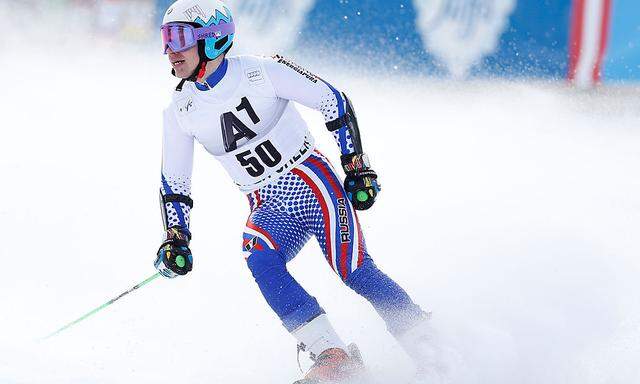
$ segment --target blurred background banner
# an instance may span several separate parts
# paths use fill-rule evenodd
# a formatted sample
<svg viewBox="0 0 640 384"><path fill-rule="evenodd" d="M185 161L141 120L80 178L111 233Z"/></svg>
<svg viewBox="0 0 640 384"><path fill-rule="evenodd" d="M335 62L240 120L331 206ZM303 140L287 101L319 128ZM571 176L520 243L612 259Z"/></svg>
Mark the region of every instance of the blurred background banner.
<svg viewBox="0 0 640 384"><path fill-rule="evenodd" d="M568 79L582 86L589 86L601 80L640 80L640 56L637 45L640 35L640 10L636 0L546 0L534 1L512 0L391 0L387 1L361 0L352 2L330 1L317 1L308 16L300 37L302 47L320 44L368 58L375 57L387 65L396 65L408 71L463 78L469 76Z"/></svg>
<svg viewBox="0 0 640 384"><path fill-rule="evenodd" d="M612 0L610 34L603 72L603 77L608 80L640 80L640 3L636 0Z"/></svg>
<svg viewBox="0 0 640 384"><path fill-rule="evenodd" d="M236 18L238 32L234 53L274 54L301 54L338 65L343 63L372 70L398 71L404 73L457 78L494 77L568 80L582 87L588 87L601 81L640 81L640 8L637 0L365 0L352 1L332 0L227 0ZM72 9L76 24L85 24L104 36L124 36L128 40L157 45L157 29L171 0L108 0L4 1L9 7L26 6L42 13L57 9Z"/></svg>

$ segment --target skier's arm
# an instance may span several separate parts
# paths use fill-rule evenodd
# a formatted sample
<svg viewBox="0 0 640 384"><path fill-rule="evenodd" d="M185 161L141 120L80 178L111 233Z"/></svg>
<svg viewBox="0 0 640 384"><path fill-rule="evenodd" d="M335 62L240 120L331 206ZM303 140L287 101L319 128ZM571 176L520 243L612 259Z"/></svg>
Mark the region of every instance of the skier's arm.
<svg viewBox="0 0 640 384"><path fill-rule="evenodd" d="M193 137L184 132L179 126L173 110L166 110L164 116L161 186L160 191L162 201L161 208L165 230L174 227L178 227L182 230L189 231L190 217L190 211L193 205L191 198L191 180L193 161Z"/></svg>
<svg viewBox="0 0 640 384"><path fill-rule="evenodd" d="M364 210L370 208L373 204L380 190L377 180L377 174L371 169L367 155L363 151L357 119L351 103L347 96L339 91L327 82L295 64L279 56L275 56L272 60L265 61L265 67L275 92L278 97L294 101L322 112L324 116L327 128L333 135L341 151L341 164L347 176L344 186L349 198L357 210Z"/></svg>
<svg viewBox="0 0 640 384"><path fill-rule="evenodd" d="M173 110L169 109L164 112L162 164L160 195L161 210L165 231L165 239L158 252L157 258L154 264L161 274L167 277L174 277L188 273L191 269L192 263L192 256L188 246L191 236L189 228L190 222L190 212L193 206L193 202L191 198L191 178L193 162L193 137L184 132L178 124Z"/></svg>
<svg viewBox="0 0 640 384"><path fill-rule="evenodd" d="M327 82L294 63L280 56L275 56L270 60L266 60L265 67L277 96L286 99L294 101L323 113L327 128L333 135L341 151L342 156L363 153L357 121L352 105L346 95L335 88Z"/></svg>

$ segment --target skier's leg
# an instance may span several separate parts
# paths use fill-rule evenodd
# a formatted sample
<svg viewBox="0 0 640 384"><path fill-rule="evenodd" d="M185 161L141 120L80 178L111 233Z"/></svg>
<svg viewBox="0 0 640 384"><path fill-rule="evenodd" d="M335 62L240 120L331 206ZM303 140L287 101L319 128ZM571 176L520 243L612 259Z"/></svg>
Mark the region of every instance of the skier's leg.
<svg viewBox="0 0 640 384"><path fill-rule="evenodd" d="M243 249L247 257L247 263L266 301L279 317L285 327L297 340L301 349L309 352L312 357L320 356L324 351L336 348L346 350L346 346L332 327L324 311L319 305L316 299L306 292L288 271L286 265L299 251L310 236L296 218L284 212L259 208L254 210L247 223L244 235Z"/></svg>
<svg viewBox="0 0 640 384"><path fill-rule="evenodd" d="M441 379L446 373L446 365L443 361L442 353L437 335L429 320L429 315L413 302L401 287L376 267L371 258L365 258L363 263L353 272L345 283L351 288L369 301L385 321L388 329L416 365L418 372L418 382L439 383Z"/></svg>
<svg viewBox="0 0 640 384"><path fill-rule="evenodd" d="M375 264L367 252L364 237L355 211L345 195L344 189L327 160L319 153L313 155L296 170L313 190L324 214L315 217L313 230L332 269L340 276L344 283L371 303L386 324L388 329L415 362L420 371L431 370L439 365L433 334L427 315L396 282L381 271Z"/></svg>
<svg viewBox="0 0 640 384"><path fill-rule="evenodd" d="M272 210L259 208L252 213L247 222L243 237L243 246L248 266L254 278L267 302L281 320L283 324L289 331L293 331L305 323L323 313L316 299L306 292L287 270L286 263L294 257L310 237L297 220L286 213Z"/></svg>
<svg viewBox="0 0 640 384"><path fill-rule="evenodd" d="M316 152L296 170L312 189L323 214L315 216L312 230L317 238L330 266L340 276L344 283L370 302L386 323L390 332L395 335L400 334L416 325L426 315L421 309L396 282L380 271L367 253L365 241L354 209L347 198L341 183L327 160L320 154Z"/></svg>

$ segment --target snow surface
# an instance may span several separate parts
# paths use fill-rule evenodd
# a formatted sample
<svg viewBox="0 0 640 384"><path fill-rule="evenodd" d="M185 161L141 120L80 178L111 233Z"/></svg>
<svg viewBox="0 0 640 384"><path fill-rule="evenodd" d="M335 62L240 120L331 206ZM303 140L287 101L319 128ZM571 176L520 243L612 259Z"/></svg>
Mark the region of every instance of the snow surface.
<svg viewBox="0 0 640 384"><path fill-rule="evenodd" d="M374 210L360 214L370 252L380 267L406 287L415 300L434 313L434 324L442 335L442 346L459 358L449 383L544 384L640 383L640 177L640 92L637 87L607 88L583 94L561 86L538 83L482 82L458 83L394 76L372 78L325 66L309 57L298 60L349 93L356 106L366 148L385 188ZM5 40L0 62L2 119L0 173L3 177L0 210L2 276L0 284L0 382L5 384L48 383L290 383L297 375L294 343L263 300L240 253L242 229L248 213L247 203L215 161L200 148L195 155L193 220L195 269L187 278L155 281L104 311L49 341L36 340L111 298L153 273L152 261L162 233L157 199L161 136L161 113L176 82L156 48L143 49L101 41L83 45L41 46L36 55L30 44L8 44ZM343 285L329 269L314 239L289 266L295 276L318 298L345 339L358 343L368 365L388 383L407 379L413 369L370 306ZM337 161L338 151L318 114L304 109L322 151Z"/></svg>

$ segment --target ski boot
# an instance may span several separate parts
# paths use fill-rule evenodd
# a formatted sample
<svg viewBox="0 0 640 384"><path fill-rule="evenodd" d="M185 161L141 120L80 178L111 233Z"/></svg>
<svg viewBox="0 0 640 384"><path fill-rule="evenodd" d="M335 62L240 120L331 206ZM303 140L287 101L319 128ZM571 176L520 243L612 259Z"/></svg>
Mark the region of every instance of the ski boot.
<svg viewBox="0 0 640 384"><path fill-rule="evenodd" d="M355 344L349 344L349 353L339 348L333 348L326 350L314 359L314 363L303 379L297 381L293 384L314 384L337 383L344 383L360 377L364 375L365 371L360 352Z"/></svg>

